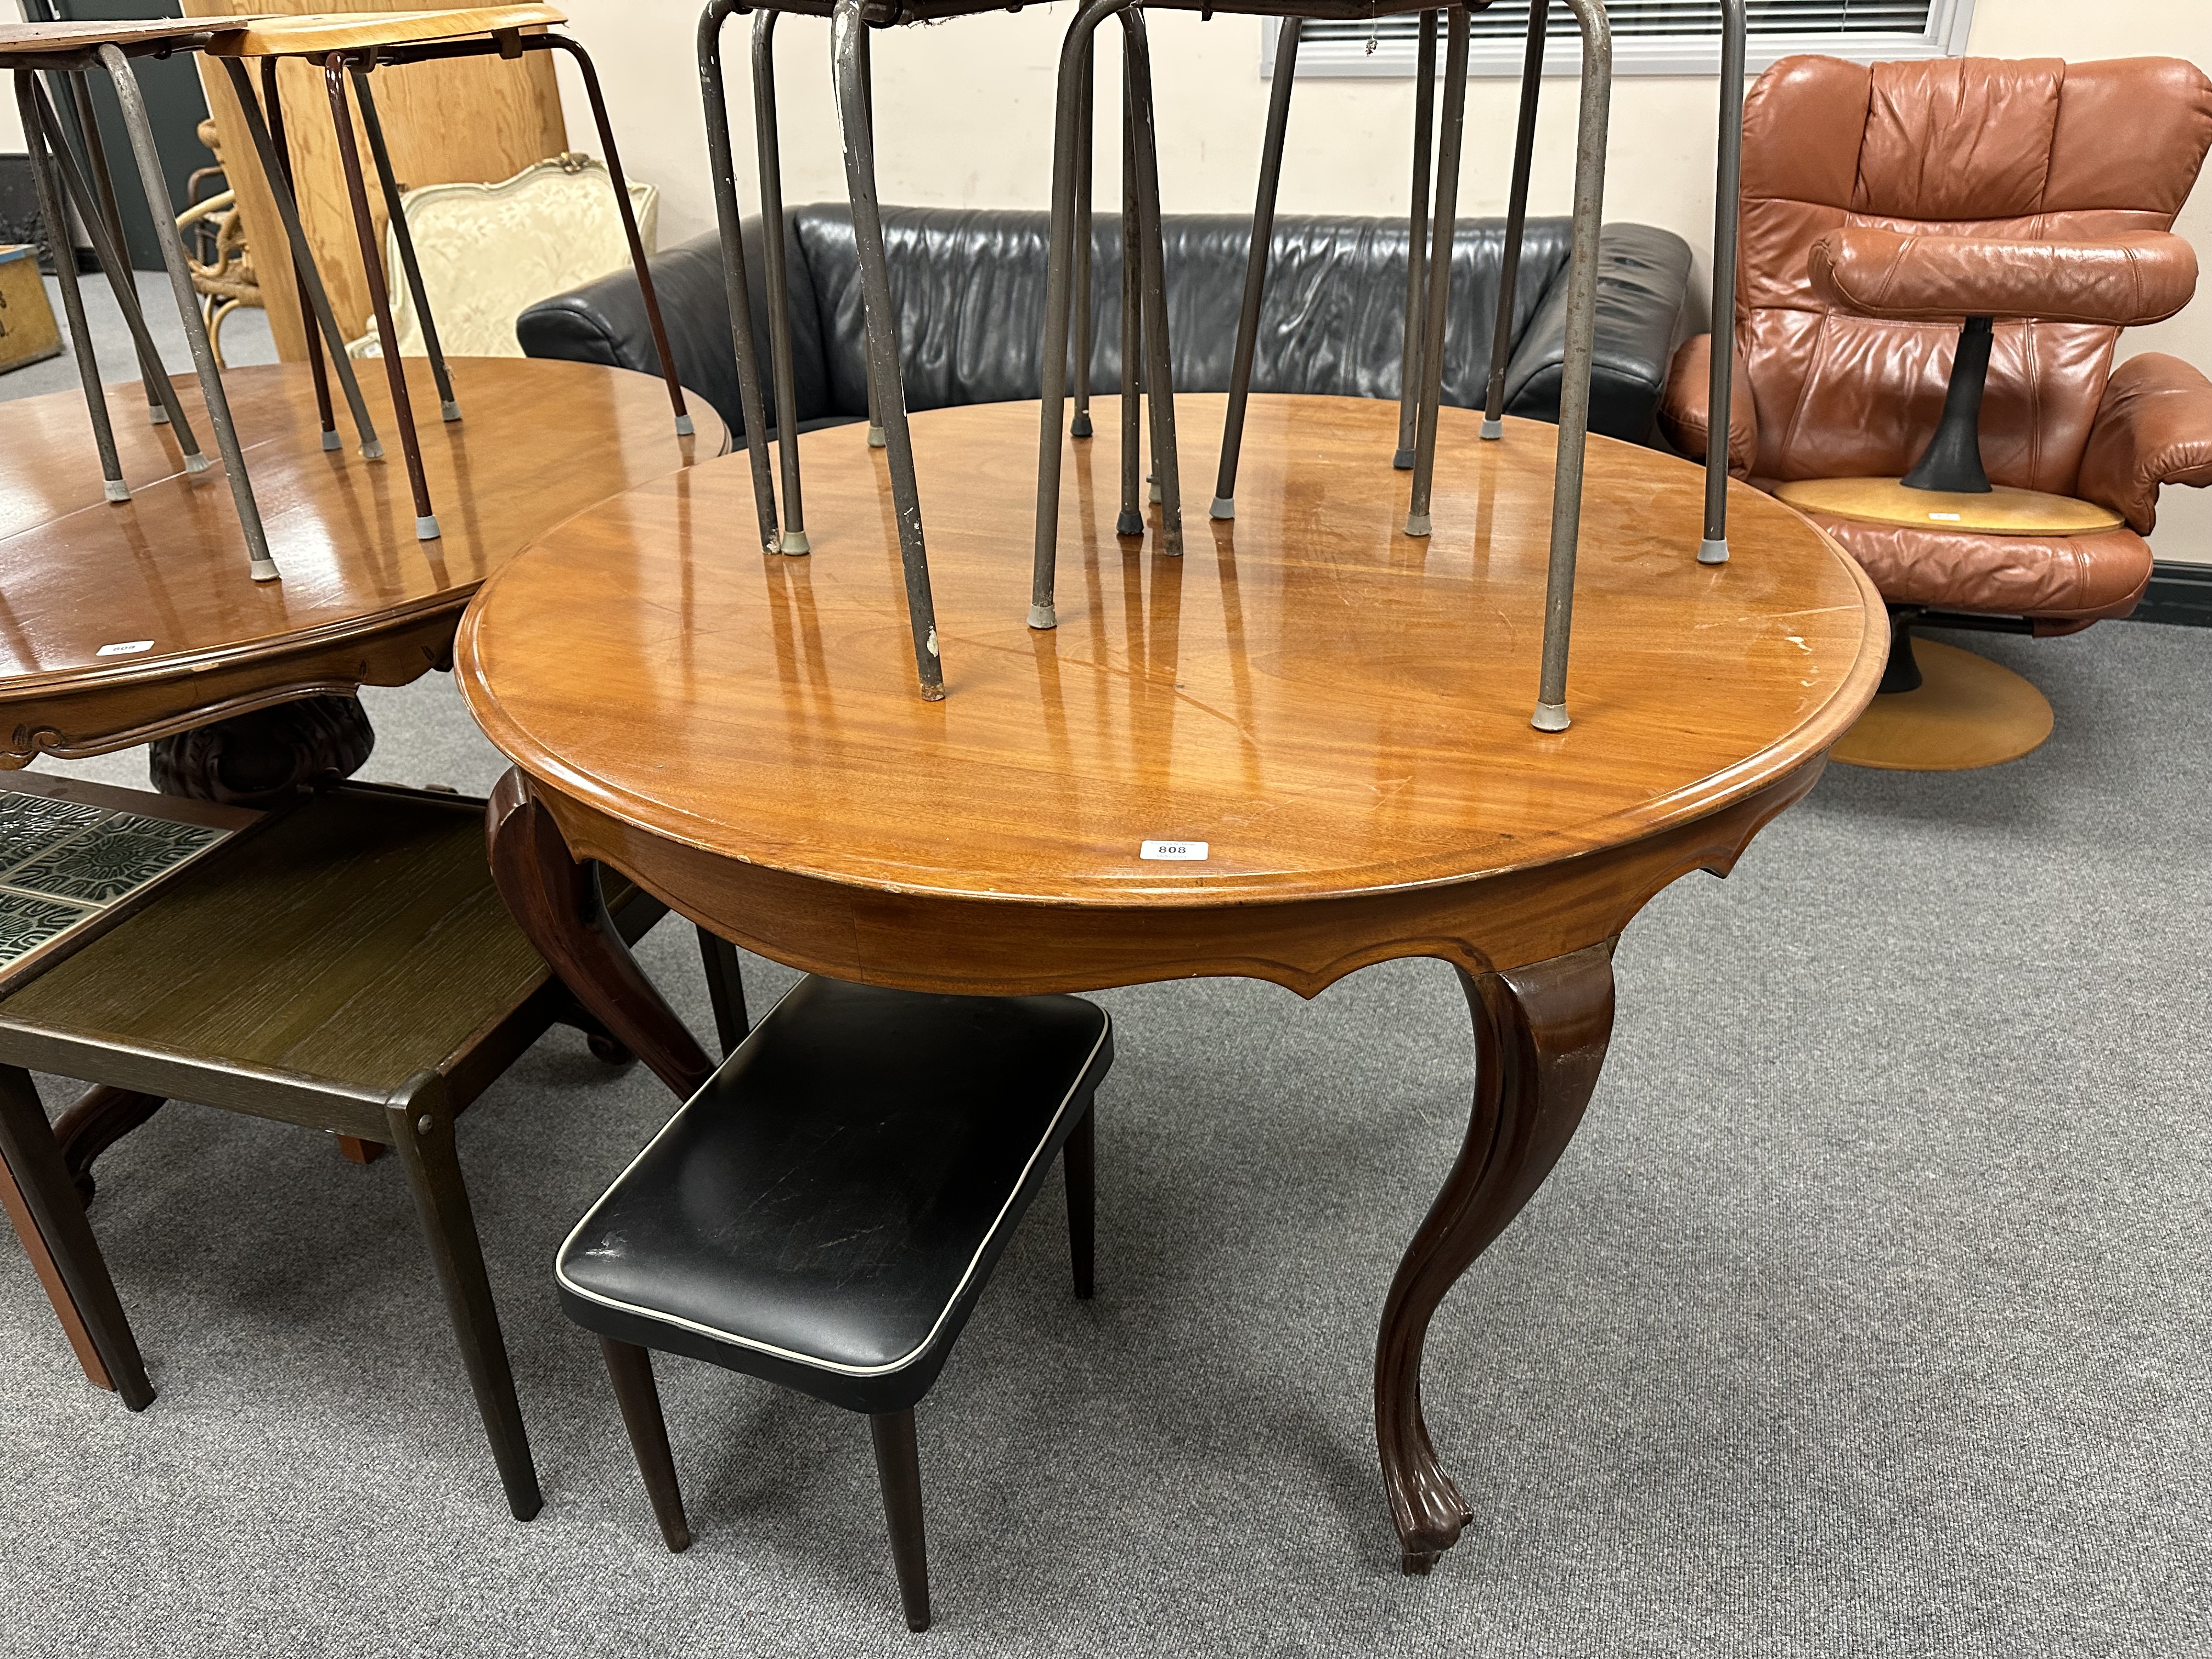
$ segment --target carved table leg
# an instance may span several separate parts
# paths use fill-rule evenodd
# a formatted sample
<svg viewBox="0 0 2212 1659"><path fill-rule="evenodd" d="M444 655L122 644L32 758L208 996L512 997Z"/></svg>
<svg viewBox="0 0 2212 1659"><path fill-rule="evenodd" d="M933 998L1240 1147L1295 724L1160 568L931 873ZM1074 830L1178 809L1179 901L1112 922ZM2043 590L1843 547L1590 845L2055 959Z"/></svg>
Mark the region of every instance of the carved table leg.
<svg viewBox="0 0 2212 1659"><path fill-rule="evenodd" d="M1578 1125L1601 1067L1613 1024L1612 941L1508 972L1461 976L1474 1018L1477 1052L1476 1085L1468 1129L1456 1162L1398 1267L1383 1311L1376 1362L1376 1423L1379 1453L1407 1573L1424 1573L1456 1540L1474 1514L1437 1457L1423 1419L1419 1383L1424 1344L1431 1315L1460 1277L1512 1220L1550 1171Z"/></svg>
<svg viewBox="0 0 2212 1659"><path fill-rule="evenodd" d="M597 872L574 860L555 822L519 769L511 769L493 790L487 811L487 835L493 878L518 925L587 1012L620 1044L645 1062L679 1097L688 1098L704 1083L714 1067L639 967L605 907Z"/></svg>
<svg viewBox="0 0 2212 1659"><path fill-rule="evenodd" d="M319 695L255 710L154 741L149 756L149 775L160 793L230 805L262 808L279 805L304 787L335 782L355 774L374 750L374 731L356 697Z"/></svg>

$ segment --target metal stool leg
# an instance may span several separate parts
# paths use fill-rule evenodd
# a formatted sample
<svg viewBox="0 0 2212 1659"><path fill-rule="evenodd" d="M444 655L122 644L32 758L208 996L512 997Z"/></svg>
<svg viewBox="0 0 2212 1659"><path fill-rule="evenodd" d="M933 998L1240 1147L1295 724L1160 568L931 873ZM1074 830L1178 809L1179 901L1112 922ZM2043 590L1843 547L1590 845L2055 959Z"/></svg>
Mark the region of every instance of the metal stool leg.
<svg viewBox="0 0 2212 1659"><path fill-rule="evenodd" d="M1062 448L1061 423L1066 406L1068 348L1073 283L1077 161L1080 142L1081 87L1090 65L1090 46L1100 20L1127 3L1127 0L1094 0L1073 22L1064 38L1060 63L1055 114L1046 317L1039 351L1040 377L1039 459L1034 541L1032 597L1027 619L1030 628L1042 630L1055 628L1054 589Z"/></svg>
<svg viewBox="0 0 2212 1659"><path fill-rule="evenodd" d="M940 700L945 695L911 441L901 380L896 320L889 283L875 174L872 133L867 100L865 0L837 0L832 21L833 58L848 185L863 289L869 374L883 421L903 568L910 629L921 693L926 700Z"/></svg>
<svg viewBox="0 0 2212 1659"><path fill-rule="evenodd" d="M1518 268L1522 249L1534 133L1545 53L1547 6L1531 8L1522 80L1505 238L1501 263L1498 309L1494 328L1481 438L1488 440L1502 439L1506 371L1513 339Z"/></svg>
<svg viewBox="0 0 2212 1659"><path fill-rule="evenodd" d="M357 146L347 91L345 56L333 52L325 61L325 79L366 279L369 289L382 356L416 516L416 533L419 540L436 540L441 533L430 501L411 404L400 356Z"/></svg>
<svg viewBox="0 0 2212 1659"><path fill-rule="evenodd" d="M1267 271L1302 22L1295 16L1281 20L1253 221L1252 235L1234 353L1215 496L1209 514L1215 520L1233 520L1235 487Z"/></svg>
<svg viewBox="0 0 2212 1659"><path fill-rule="evenodd" d="M1405 534L1419 538L1431 534L1431 503L1455 232L1455 210L1463 134L1469 33L1468 14L1462 9L1453 9L1449 17L1442 126L1437 166L1434 219L1426 279L1427 319L1421 364L1422 386L1411 498Z"/></svg>
<svg viewBox="0 0 2212 1659"><path fill-rule="evenodd" d="M349 69L352 82L386 207L388 227L397 244L402 270L417 318L441 404L442 419L449 423L462 419L424 284L392 161L369 82L369 72L356 64Z"/></svg>
<svg viewBox="0 0 2212 1659"><path fill-rule="evenodd" d="M173 214L162 210L168 191L141 91L130 63L120 50L111 45L99 51L118 101L169 276L173 293L192 356L208 414L250 557L249 573L254 580L277 580L279 574L271 555L188 267Z"/></svg>
<svg viewBox="0 0 2212 1659"><path fill-rule="evenodd" d="M1411 198L1408 219L1407 283L1401 365L1399 435L1392 465L1397 470L1410 470L1414 464L1419 416L1421 354L1425 331L1425 289L1427 220L1430 209L1430 172L1433 138L1437 12L1431 10L1420 14L1417 56Z"/></svg>
<svg viewBox="0 0 2212 1659"><path fill-rule="evenodd" d="M860 106L872 154L873 113L872 44L865 30L857 43L859 66ZM871 448L884 448L887 441L882 417L881 392L874 374L867 376L868 412L866 442Z"/></svg>
<svg viewBox="0 0 2212 1659"><path fill-rule="evenodd" d="M675 431L679 437L694 435L696 426L687 410L683 391L605 106L601 86L592 61L580 44L567 35L550 34L543 37L548 48L566 52L574 60L583 81L640 287L641 298L671 401Z"/></svg>
<svg viewBox="0 0 2212 1659"><path fill-rule="evenodd" d="M105 219L100 215L92 187L80 172L53 106L33 81L32 100L46 157L59 184L57 202L73 207L92 242L95 258L132 339L135 352L142 363L159 357L140 303L127 250L110 236ZM198 476L211 465L200 451L173 385L165 372L157 372L147 385L161 401L167 417L161 423L173 428L187 473ZM70 282L76 282L72 261Z"/></svg>
<svg viewBox="0 0 2212 1659"><path fill-rule="evenodd" d="M317 319L308 295L306 276L295 254L293 262L294 287L317 404L322 449L332 453L340 447L329 382L329 376ZM254 145L273 191L291 192L295 187L289 146L286 140L276 58L262 59L262 100L269 143L266 150L258 140ZM234 92L250 129L255 129L255 118L243 66L230 59L219 59L229 73ZM276 166L270 166L273 150Z"/></svg>
<svg viewBox="0 0 2212 1659"><path fill-rule="evenodd" d="M803 556L811 552L811 541L805 528L788 284L788 232L783 204L773 45L778 12L764 9L756 13L752 31L751 54L757 156L761 185L763 221L769 258L764 276L769 310L772 380L776 411L777 453L783 488L784 528L779 547L787 555Z"/></svg>
<svg viewBox="0 0 2212 1659"><path fill-rule="evenodd" d="M1125 63L1123 76L1123 193L1121 256L1121 491L1116 534L1120 537L1140 537L1144 534L1141 408L1145 325L1141 297L1141 232L1137 196L1133 118Z"/></svg>
<svg viewBox="0 0 2212 1659"><path fill-rule="evenodd" d="M717 0L701 13L696 42L732 339L738 374L740 405L756 506L757 534L764 552L792 551L789 536L779 532L773 483L767 452L767 419L751 325L750 303L723 78L720 40L722 26L736 5L736 0Z"/></svg>
<svg viewBox="0 0 2212 1659"><path fill-rule="evenodd" d="M1568 0L1583 33L1583 64L1571 266L1540 689L1531 723L1538 731L1558 732L1570 726L1565 697L1574 582L1594 355L1600 233L1612 73L1612 40L1602 0Z"/></svg>
<svg viewBox="0 0 2212 1659"><path fill-rule="evenodd" d="M1086 439L1094 434L1090 406L1093 355L1092 269L1093 159L1095 115L1095 35L1085 40L1077 113L1076 185L1072 289L1073 299L1073 410L1069 429L1071 438Z"/></svg>
<svg viewBox="0 0 2212 1659"><path fill-rule="evenodd" d="M127 240L94 106L91 99L88 71L79 69L67 73L79 126L85 142L87 167L111 240L118 248L127 250ZM167 425L169 417L155 385L156 380L167 375L157 356L150 358L142 353L140 360L145 399L150 424Z"/></svg>
<svg viewBox="0 0 2212 1659"><path fill-rule="evenodd" d="M368 459L381 459L384 453L301 223L292 185L293 171L283 133L281 103L276 94L275 58L264 60L264 82L268 101L268 122L253 100L246 71L237 59L223 59L288 239L301 304L310 358L315 367L325 450L337 447L334 422L322 370L326 349L356 428L360 455Z"/></svg>
<svg viewBox="0 0 2212 1659"><path fill-rule="evenodd" d="M95 354L86 319L66 216L62 207L39 111L33 71L20 69L14 74L17 100L43 231L52 252L66 319L103 472L106 500L115 504L129 501L131 493L123 475Z"/></svg>
<svg viewBox="0 0 2212 1659"><path fill-rule="evenodd" d="M1166 556L1180 556L1183 540L1165 281L1153 98L1146 24L1141 6L1130 6L1120 11L1132 88L1142 268L1141 295L1146 313L1145 341L1146 392L1152 430L1152 454L1162 514L1159 551Z"/></svg>
<svg viewBox="0 0 2212 1659"><path fill-rule="evenodd" d="M1727 534L1727 490L1729 477L1735 295L1738 258L1743 106L1747 25L1744 0L1723 0L1723 22L1714 245L1705 519L1698 563L1724 564L1730 556Z"/></svg>

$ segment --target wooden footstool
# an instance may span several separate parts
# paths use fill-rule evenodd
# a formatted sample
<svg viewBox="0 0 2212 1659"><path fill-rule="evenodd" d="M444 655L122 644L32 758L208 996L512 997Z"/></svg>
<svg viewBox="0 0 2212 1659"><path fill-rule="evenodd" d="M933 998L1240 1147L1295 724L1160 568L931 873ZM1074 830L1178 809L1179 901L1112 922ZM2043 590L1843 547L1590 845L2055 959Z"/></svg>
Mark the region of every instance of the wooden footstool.
<svg viewBox="0 0 2212 1659"><path fill-rule="evenodd" d="M600 1337L635 1452L668 1547L681 1552L690 1540L647 1351L677 1352L745 1372L867 1414L908 1626L925 1630L931 1617L913 1408L933 1385L1012 1234L1063 1144L1076 1295L1091 1295L1093 1227L1091 1101L1112 1060L1110 1019L1097 1006L1073 997L969 998L872 988L810 975L777 1005L581 1220L557 1255L556 1271L564 1310Z"/></svg>

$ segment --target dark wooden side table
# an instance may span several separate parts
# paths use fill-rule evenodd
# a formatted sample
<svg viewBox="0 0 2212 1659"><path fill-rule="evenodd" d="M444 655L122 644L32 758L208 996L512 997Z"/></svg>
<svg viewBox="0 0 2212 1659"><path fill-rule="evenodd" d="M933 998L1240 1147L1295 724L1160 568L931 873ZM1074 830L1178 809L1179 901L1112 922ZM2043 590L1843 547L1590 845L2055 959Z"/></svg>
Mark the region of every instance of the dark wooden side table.
<svg viewBox="0 0 2212 1659"><path fill-rule="evenodd" d="M1873 696L1887 637L1879 595L1829 540L1782 506L1735 486L1733 561L1695 563L1705 480L1691 465L1607 440L1591 440L1573 664L1576 724L1559 734L1532 730L1553 482L1553 428L1517 424L1502 445L1477 441L1478 413L1443 409L1430 538L1405 535L1407 482L1370 460L1392 443L1399 411L1384 402L1260 396L1247 415L1238 509L1178 559L1118 540L1118 422L1076 453L1060 536L1069 553L1056 631L1027 629L1018 604L1030 535L1036 403L945 410L913 417L916 451L948 478L933 562L950 695L936 703L913 696L896 521L884 469L839 434L800 440L821 514L810 561L767 557L734 533L752 504L744 459L733 457L639 489L562 525L485 585L457 635L456 672L474 714L515 765L491 804L494 875L526 931L584 1003L681 1095L708 1075L708 1059L641 975L593 900L594 864L615 868L707 929L781 962L853 981L997 995L1229 974L1267 979L1309 996L1367 963L1413 955L1449 961L1463 978L1479 1051L1466 1144L1403 1259L1382 1310L1375 1378L1378 1450L1406 1569L1425 1572L1472 1515L1429 1441L1418 1389L1424 1336L1441 1298L1527 1201L1571 1137L1598 1076L1613 1024L1613 942L1652 895L1692 869L1726 872L1759 828L1813 787L1830 747ZM1223 398L1179 398L1182 440L1201 453L1218 441Z"/></svg>

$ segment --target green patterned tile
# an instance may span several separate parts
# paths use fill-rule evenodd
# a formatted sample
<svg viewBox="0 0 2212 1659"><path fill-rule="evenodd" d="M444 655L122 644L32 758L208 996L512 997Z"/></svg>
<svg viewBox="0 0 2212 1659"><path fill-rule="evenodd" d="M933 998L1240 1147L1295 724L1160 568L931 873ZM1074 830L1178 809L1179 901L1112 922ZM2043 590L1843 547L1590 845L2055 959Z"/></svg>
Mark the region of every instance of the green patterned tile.
<svg viewBox="0 0 2212 1659"><path fill-rule="evenodd" d="M70 839L112 815L105 808L9 791L0 793L0 880L4 880L6 872Z"/></svg>
<svg viewBox="0 0 2212 1659"><path fill-rule="evenodd" d="M226 836L223 830L127 814L116 814L106 823L33 859L7 875L5 885L15 891L100 905L112 902L154 880Z"/></svg>
<svg viewBox="0 0 2212 1659"><path fill-rule="evenodd" d="M91 907L0 891L0 968L14 963L98 913Z"/></svg>

